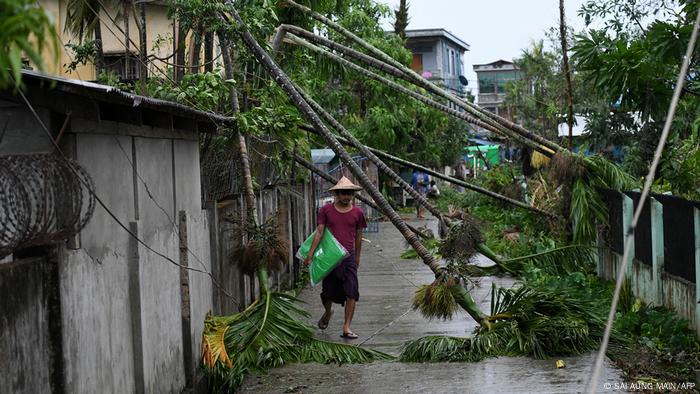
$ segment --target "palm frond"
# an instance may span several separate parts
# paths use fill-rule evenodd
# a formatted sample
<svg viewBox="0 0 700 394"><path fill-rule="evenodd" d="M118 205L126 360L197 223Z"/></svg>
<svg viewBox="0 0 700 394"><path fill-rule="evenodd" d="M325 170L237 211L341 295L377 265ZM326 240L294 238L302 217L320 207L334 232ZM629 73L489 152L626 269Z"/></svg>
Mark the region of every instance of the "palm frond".
<svg viewBox="0 0 700 394"><path fill-rule="evenodd" d="M571 198L571 217L574 227L573 236L574 242L588 244L592 243L596 238L596 222L605 223L607 220L607 208L599 194L591 184L581 179L577 179L574 183Z"/></svg>
<svg viewBox="0 0 700 394"><path fill-rule="evenodd" d="M638 181L626 172L618 165L600 156L593 156L584 158L591 182L596 187L601 187L610 188L616 190L621 190L630 189L637 187Z"/></svg>
<svg viewBox="0 0 700 394"><path fill-rule="evenodd" d="M592 271L595 257L595 249L588 245L569 245L530 255L504 260L501 263L512 271L522 273L527 265L543 271L549 274L560 275L564 275L575 272L579 272L588 273Z"/></svg>
<svg viewBox="0 0 700 394"><path fill-rule="evenodd" d="M421 338L405 343L399 360L408 362L441 361L477 361L487 357L506 356L527 356L541 359L549 356L579 354L595 348L603 334L608 304L600 301L612 298L608 287L591 285L592 277L576 272L563 277L543 275L542 279L527 283L517 288L492 288L491 315L488 319L494 322L491 329L477 328L474 337L458 338L439 336ZM619 332L613 331L612 341L623 342L624 338Z"/></svg>
<svg viewBox="0 0 700 394"><path fill-rule="evenodd" d="M432 255L437 259L441 258L439 252L440 244L440 240L436 238L429 238L423 242L423 245L429 252ZM415 259L419 258L417 252L412 248L410 248L401 253L400 257L403 259Z"/></svg>
<svg viewBox="0 0 700 394"><path fill-rule="evenodd" d="M392 357L377 351L344 344L336 344L313 339L313 329L301 319L310 315L298 305L299 300L287 293L264 293L260 299L243 312L229 316L208 316L206 321L202 347L204 364L215 390L235 390L240 384L245 374L254 371L260 372L289 363L299 362L346 363L362 363L382 359L388 359Z"/></svg>
<svg viewBox="0 0 700 394"><path fill-rule="evenodd" d="M394 357L372 349L359 347L352 345L324 341L316 339L313 339L304 346L301 355L300 362L333 363L341 364L356 363L366 363L381 360L389 360L394 359Z"/></svg>
<svg viewBox="0 0 700 394"><path fill-rule="evenodd" d="M401 354L399 360L403 362L431 362L454 361L464 361L468 354L468 350L470 347L471 338L465 338L446 336L427 336L406 342L402 347Z"/></svg>

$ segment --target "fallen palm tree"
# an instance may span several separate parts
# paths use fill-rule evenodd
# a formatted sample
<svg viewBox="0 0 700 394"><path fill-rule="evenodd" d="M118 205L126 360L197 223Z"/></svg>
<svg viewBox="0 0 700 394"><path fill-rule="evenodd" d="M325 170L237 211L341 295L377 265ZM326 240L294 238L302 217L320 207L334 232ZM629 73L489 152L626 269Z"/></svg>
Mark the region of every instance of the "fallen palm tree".
<svg viewBox="0 0 700 394"><path fill-rule="evenodd" d="M521 287L508 289L492 287L491 298L491 318L494 322L493 329L488 331L478 327L473 336L464 338L444 336L423 337L404 344L399 360L407 362L475 362L488 357L507 356L527 356L541 359L553 356L578 354L595 349L604 332L607 304L600 301L611 297L610 290L603 286L592 287L587 285L587 278L582 273L575 273L563 278L553 277L538 283L524 283ZM623 336L614 333L615 340L623 342Z"/></svg>
<svg viewBox="0 0 700 394"><path fill-rule="evenodd" d="M217 345L223 342L224 346L214 346L208 342L209 349L217 349L211 353L214 359L212 370L221 367L223 379L231 380L230 376L241 376L233 370L237 366L228 354L244 349L238 359L244 369L264 368L293 360L307 361L311 356L300 349L325 345L321 342L310 339L300 331L281 328L281 324L295 317L284 317L292 314L292 304L284 303L292 298L275 293L271 293L267 287L267 268L261 266L257 271L263 294L253 306L236 317L230 317L224 321L211 320L213 327L208 332L211 336L223 338L221 342L213 343ZM243 42L257 60L289 96L292 102L348 167L357 180L374 200L377 205L400 231L423 261L435 274L439 284L444 283L455 302L468 312L482 327L480 332L489 333L494 323L507 327L508 321L516 321L519 316L523 317L522 321L529 321L525 313L517 314L517 307L525 306L525 302L518 302L510 309L506 309L489 317L480 310L464 287L439 265L435 258L427 251L418 238L392 208L326 126L310 104L293 85L291 81L260 46L248 31L235 10L230 10L235 21L236 31L243 37ZM243 335L245 341L240 344L233 331L228 331L227 327L235 326L237 331L242 329L257 330L256 334ZM510 333L511 338L518 333L499 329L499 333ZM537 307L528 309L538 311L546 306L537 303ZM299 349L292 349L286 343L295 343ZM522 298L517 300L530 299L537 301L542 297ZM368 360L376 355L363 353ZM221 348L227 350L226 357L222 357ZM321 354L320 359L327 358L317 351L313 354ZM283 330L285 334L277 334L279 330ZM358 360L362 354L355 354ZM231 343L225 343L228 337Z"/></svg>
<svg viewBox="0 0 700 394"><path fill-rule="evenodd" d="M235 9L229 9L237 33L241 35L244 45L248 48L255 58L272 77L277 84L282 88L302 114L323 137L334 152L341 158L355 178L404 237L420 256L422 260L433 272L438 277L442 277L446 274L437 261L422 244L417 235L410 230L403 219L397 214L376 187L329 130L311 106L294 86L290 79L271 57L260 45L248 30ZM460 284L456 284L454 287L462 290L455 292L458 304L464 308L478 323L487 326L491 325L486 315L480 311L469 294ZM229 16L222 14L223 20L230 22Z"/></svg>
<svg viewBox="0 0 700 394"><path fill-rule="evenodd" d="M369 66L381 69L385 71L390 71L392 67L400 71L396 76L420 86L463 109L485 122L501 130L506 129L514 132L529 140L538 142L541 146L549 148L552 154L564 149L555 143L535 134L512 122L455 96L419 75L408 67L404 65L333 21L303 5L298 4L291 0L285 0L286 4L303 12L331 28L367 51L376 58L365 56L362 60L360 53L353 50L343 53L352 56L357 56L358 60L365 61ZM273 42L280 42L284 33L280 33L280 37L275 38ZM297 29L294 33L302 33Z"/></svg>
<svg viewBox="0 0 700 394"><path fill-rule="evenodd" d="M244 272L256 274L260 287L260 295L245 311L228 316L206 316L202 343L202 359L209 376L213 391L233 391L239 386L245 374L256 371L260 372L292 362L347 363L369 362L393 357L370 349L318 340L313 337L313 328L301 320L309 315L296 304L299 300L288 294L271 291L269 287L269 272L282 270L288 260L286 238L281 232L279 223L274 216L260 225L257 215L256 203L245 137L237 129L235 133L243 175L247 217L243 220L242 229L247 238L244 246L238 249L236 259ZM228 45L228 36L220 34L227 78L231 79L233 74ZM233 112L238 114L239 108L236 89L230 91Z"/></svg>
<svg viewBox="0 0 700 394"><path fill-rule="evenodd" d="M581 157L568 151L557 144L514 123L455 96L419 75L412 70L333 21L291 0L285 0L287 4L305 13L328 26L369 52L373 57L344 46L294 26L282 25L272 43L279 45L288 31L295 33L290 35L293 42L338 61L370 78L377 80L446 113L514 139L548 156L559 155L573 161L581 161L586 170L582 177L572 182L572 188L570 209L565 212L574 226L573 234L575 242L592 242L595 238L595 219L605 217L606 213L605 207L595 189L602 187L618 190L634 186L635 182L614 164L602 158ZM433 93L475 116L477 119L454 110L420 94L409 90L395 82L368 71L341 57L310 44L294 34L300 35L361 61L370 66L410 82Z"/></svg>
<svg viewBox="0 0 700 394"><path fill-rule="evenodd" d="M291 42L303 46L312 51L330 58L346 66L371 79L373 79L390 87L399 93L410 97L422 103L439 110L457 119L486 129L510 138L524 145L548 155L554 155L553 151L539 144L521 136L501 126L475 118L464 112L458 111L436 101L420 92L413 91L391 80L357 65L333 53L311 44L300 38L290 34Z"/></svg>
<svg viewBox="0 0 700 394"><path fill-rule="evenodd" d="M554 218L557 218L556 214L538 208L520 201L516 200L457 178L451 177L416 163L403 159L372 147L364 146L371 152L382 158L392 161L405 167L421 171L434 177L490 197L498 200L504 203L522 208ZM356 147L354 142L339 136L335 137L342 143L349 146ZM308 132L316 134L316 130L306 124L299 127Z"/></svg>

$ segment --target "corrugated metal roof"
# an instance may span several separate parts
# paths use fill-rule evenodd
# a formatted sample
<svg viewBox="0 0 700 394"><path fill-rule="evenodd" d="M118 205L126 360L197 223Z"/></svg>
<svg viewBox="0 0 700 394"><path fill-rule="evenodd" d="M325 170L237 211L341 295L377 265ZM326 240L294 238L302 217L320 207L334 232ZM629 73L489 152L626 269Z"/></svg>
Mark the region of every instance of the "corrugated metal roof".
<svg viewBox="0 0 700 394"><path fill-rule="evenodd" d="M209 112L203 111L181 104L125 92L114 87L90 82L49 75L31 70L22 70L24 84L35 82L39 84L46 82L50 84L50 88L68 93L88 96L94 99L102 101L116 103L133 107L145 107L153 110L160 111L183 117L216 124L228 124L233 122L233 118Z"/></svg>

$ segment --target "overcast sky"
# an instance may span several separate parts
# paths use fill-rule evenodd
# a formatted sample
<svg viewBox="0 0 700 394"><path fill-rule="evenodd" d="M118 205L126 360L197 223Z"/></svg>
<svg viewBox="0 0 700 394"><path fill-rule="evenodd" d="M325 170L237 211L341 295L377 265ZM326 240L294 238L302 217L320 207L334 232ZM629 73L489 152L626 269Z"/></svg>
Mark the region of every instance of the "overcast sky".
<svg viewBox="0 0 700 394"><path fill-rule="evenodd" d="M484 64L500 59L510 60L519 56L524 48L529 47L531 41L545 38L545 32L548 28L559 24L559 0L491 0L487 1L465 0L409 0L409 24L407 29L442 28L446 29L470 45L470 51L465 54L464 64L472 93L476 94L476 75L471 67L475 64ZM584 28L583 20L576 15L585 0L565 0L566 21L578 32ZM393 9L398 8L399 0L374 0L387 4ZM394 29L389 25L393 22L393 18L385 23L385 29Z"/></svg>

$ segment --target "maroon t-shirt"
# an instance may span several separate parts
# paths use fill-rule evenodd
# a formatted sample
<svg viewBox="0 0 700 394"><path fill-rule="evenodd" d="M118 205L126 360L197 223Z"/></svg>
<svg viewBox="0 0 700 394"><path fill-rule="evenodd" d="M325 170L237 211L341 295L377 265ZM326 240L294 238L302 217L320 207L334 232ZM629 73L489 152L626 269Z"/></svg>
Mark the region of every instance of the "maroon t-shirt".
<svg viewBox="0 0 700 394"><path fill-rule="evenodd" d="M363 212L359 207L353 206L351 210L345 213L338 212L333 203L329 203L319 209L317 223L325 225L331 233L346 249L350 253L354 253L354 247L356 230L368 227Z"/></svg>

